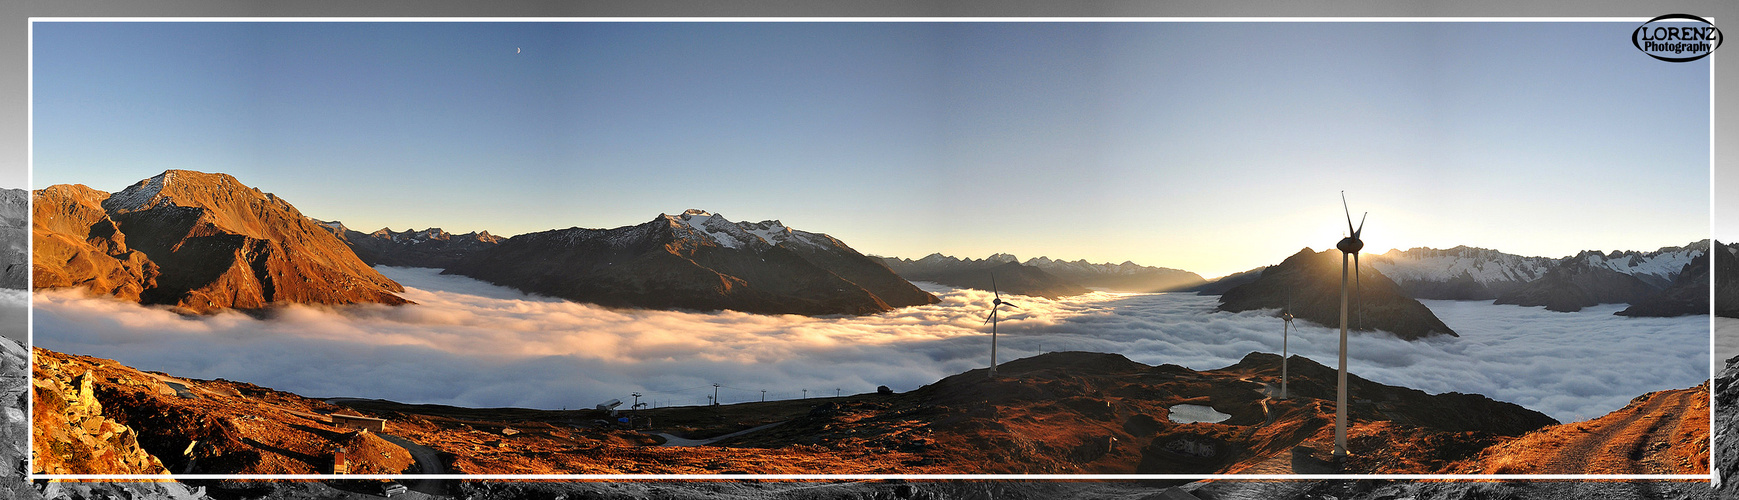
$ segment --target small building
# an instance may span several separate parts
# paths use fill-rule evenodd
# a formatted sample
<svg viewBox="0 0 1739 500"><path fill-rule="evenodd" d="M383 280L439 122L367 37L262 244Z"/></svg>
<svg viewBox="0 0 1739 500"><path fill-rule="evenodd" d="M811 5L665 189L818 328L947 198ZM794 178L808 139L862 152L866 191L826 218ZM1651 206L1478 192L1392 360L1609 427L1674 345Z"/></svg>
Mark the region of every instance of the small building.
<svg viewBox="0 0 1739 500"><path fill-rule="evenodd" d="M351 409L342 409L330 415L332 424L345 427L366 430L378 433L384 432L385 419L366 416Z"/></svg>

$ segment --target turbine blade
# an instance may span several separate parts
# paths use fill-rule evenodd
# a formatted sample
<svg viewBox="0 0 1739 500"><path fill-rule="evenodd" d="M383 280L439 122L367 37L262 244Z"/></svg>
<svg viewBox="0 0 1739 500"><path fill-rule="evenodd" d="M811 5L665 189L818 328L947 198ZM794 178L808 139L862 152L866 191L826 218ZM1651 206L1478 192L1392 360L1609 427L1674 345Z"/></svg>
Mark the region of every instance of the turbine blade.
<svg viewBox="0 0 1739 500"><path fill-rule="evenodd" d="M993 310L991 314L987 316L986 321L985 319L984 323L980 325L988 325L992 320L995 316L995 310L993 307Z"/></svg>
<svg viewBox="0 0 1739 500"><path fill-rule="evenodd" d="M1365 212L1362 216L1357 230L1354 232L1353 236L1355 239L1359 238L1359 234L1362 233L1362 228L1365 221L1368 216L1368 212Z"/></svg>
<svg viewBox="0 0 1739 500"><path fill-rule="evenodd" d="M1011 303L1006 301L1002 304L1013 308L1017 308L1019 307Z"/></svg>
<svg viewBox="0 0 1739 500"><path fill-rule="evenodd" d="M991 278L993 286L993 293L995 297L999 299L1000 295L997 289L996 281L994 277L994 273L991 273Z"/></svg>
<svg viewBox="0 0 1739 500"><path fill-rule="evenodd" d="M1345 210L1349 231L1349 235L1357 239L1357 233L1354 229L1350 216L1350 209L1347 205L1343 190L1341 193L1343 200L1343 210Z"/></svg>

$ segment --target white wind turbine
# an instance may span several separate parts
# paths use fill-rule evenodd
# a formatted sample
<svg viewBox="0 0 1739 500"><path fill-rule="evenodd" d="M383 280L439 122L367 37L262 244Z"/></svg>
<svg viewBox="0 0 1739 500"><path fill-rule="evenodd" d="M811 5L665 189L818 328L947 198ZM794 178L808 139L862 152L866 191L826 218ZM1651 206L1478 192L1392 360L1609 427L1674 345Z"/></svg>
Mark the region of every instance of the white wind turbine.
<svg viewBox="0 0 1739 500"><path fill-rule="evenodd" d="M986 323L992 326L991 362L989 370L989 376L994 378L996 374L997 363L996 350L998 314L999 307L1005 305L1012 308L1017 308L1019 307L1001 299L994 278L994 273L990 273L995 297L992 303L991 312L986 321Z"/></svg>
<svg viewBox="0 0 1739 500"><path fill-rule="evenodd" d="M1367 212L1361 216L1359 226L1355 229L1350 218L1350 210L1347 206L1342 190L1343 205L1346 215L1350 235L1337 242L1336 248L1343 252L1340 314L1341 318L1340 331L1338 378L1334 456L1338 459L1346 457L1347 411L1347 357L1348 335L1348 293L1347 258L1351 255L1356 284L1359 263L1357 254L1365 246L1360 237Z"/></svg>

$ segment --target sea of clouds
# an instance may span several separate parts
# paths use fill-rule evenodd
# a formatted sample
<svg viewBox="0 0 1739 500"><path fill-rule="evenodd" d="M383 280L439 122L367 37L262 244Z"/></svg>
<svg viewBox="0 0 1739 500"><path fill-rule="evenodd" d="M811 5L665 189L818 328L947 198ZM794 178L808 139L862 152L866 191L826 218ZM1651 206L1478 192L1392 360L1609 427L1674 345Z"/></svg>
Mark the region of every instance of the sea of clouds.
<svg viewBox="0 0 1739 500"><path fill-rule="evenodd" d="M717 383L721 402L782 399L868 392L883 384L903 392L988 363L988 327L983 325L990 293L920 284L943 299L937 304L860 317L815 317L612 309L526 294L463 277L439 275L436 269L377 268L404 285L415 306L287 307L262 320L232 311L199 318L63 290L34 293L34 342L51 350L114 359L134 367L193 378L238 380L312 397L357 397L478 407L580 408L641 392L641 401L662 405L705 404ZM1424 301L1461 336L1406 342L1382 333L1352 336L1350 370L1366 379L1429 391L1479 393L1570 421L1598 417L1647 392L1691 387L1709 378L1710 317L1626 318L1613 315L1622 305L1601 306L1570 314L1480 302ZM1100 292L1057 300L1010 296L1020 308L1004 310L999 329L1000 361L1065 350L1113 352L1147 364L1172 363L1200 370L1225 367L1253 351L1280 352L1281 324L1272 311L1215 312L1217 298L1185 294L1118 294ZM1338 331L1299 320L1290 350L1333 367Z"/></svg>

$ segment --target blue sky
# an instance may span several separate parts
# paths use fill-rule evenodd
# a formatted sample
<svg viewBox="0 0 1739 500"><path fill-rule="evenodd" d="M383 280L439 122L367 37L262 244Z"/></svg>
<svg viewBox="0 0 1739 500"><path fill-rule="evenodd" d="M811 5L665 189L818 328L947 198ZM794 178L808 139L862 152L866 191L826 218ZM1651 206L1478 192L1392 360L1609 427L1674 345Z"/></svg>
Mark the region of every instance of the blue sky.
<svg viewBox="0 0 1739 500"><path fill-rule="evenodd" d="M1650 249L1702 239L1708 235L1709 65L1656 62L1630 46L1628 23L54 23L34 24L34 187L76 182L112 192L169 168L225 172L294 203L303 213L363 230L436 227L507 235L565 227L616 227L691 208L709 209L733 220L779 219L796 228L833 234L865 253L918 257L932 252L981 257L993 252L1168 266L1216 276L1277 262L1301 247L1327 248L1345 231L1337 192L1346 190L1355 211L1369 210L1368 248L1471 245L1530 255L1564 256L1583 249Z"/></svg>

